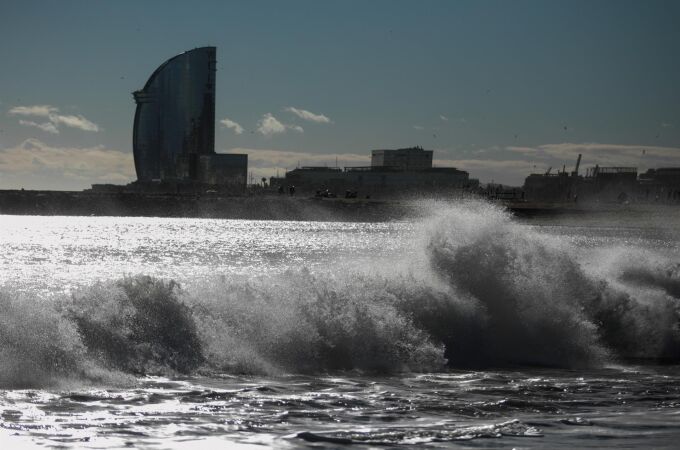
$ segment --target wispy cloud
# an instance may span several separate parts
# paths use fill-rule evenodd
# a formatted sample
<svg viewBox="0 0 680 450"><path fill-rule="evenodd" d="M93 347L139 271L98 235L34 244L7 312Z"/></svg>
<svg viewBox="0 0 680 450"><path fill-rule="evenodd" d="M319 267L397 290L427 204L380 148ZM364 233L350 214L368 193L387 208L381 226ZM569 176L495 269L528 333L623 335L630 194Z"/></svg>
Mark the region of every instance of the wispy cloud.
<svg viewBox="0 0 680 450"><path fill-rule="evenodd" d="M285 124L281 122L275 117L270 113L265 113L262 117L258 122L257 132L262 135L267 136L271 136L277 134L285 133L287 130L291 130L302 133L305 131L301 126Z"/></svg>
<svg viewBox="0 0 680 450"><path fill-rule="evenodd" d="M413 125L413 128L420 131L420 130L424 130L424 127L420 125Z"/></svg>
<svg viewBox="0 0 680 450"><path fill-rule="evenodd" d="M50 121L56 125L54 126L62 125L73 128L79 129L85 131L99 132L99 126L80 115L76 116L72 115L63 115L55 114L49 116Z"/></svg>
<svg viewBox="0 0 680 450"><path fill-rule="evenodd" d="M436 149L434 164L438 167L456 167L469 172L471 178L477 178L484 182L491 182L521 186L528 175L532 173L543 173L550 167L561 167L564 163L571 170L579 153L583 154L582 168L599 166L635 166L642 172L648 168L675 166L680 165L680 148L652 146L610 144L594 143L556 143L530 147L513 146L509 147L494 146L470 149ZM249 168L257 178L275 175L279 168L279 174L283 175L285 169L291 169L297 166L333 166L337 157L338 167L370 165L370 153L338 153L324 154L286 151L267 149L234 148L227 152L234 153L249 153Z"/></svg>
<svg viewBox="0 0 680 450"><path fill-rule="evenodd" d="M227 118L225 118L219 121L225 127L229 129L232 129L235 134L238 135L242 134L244 130L242 126L236 122L231 120Z"/></svg>
<svg viewBox="0 0 680 450"><path fill-rule="evenodd" d="M58 134L60 125L72 128L88 131L96 132L100 130L99 126L81 115L70 115L60 114L58 108L50 105L33 105L31 106L17 106L10 109L8 113L15 116L38 117L47 118L48 122L40 123L28 120L20 120L19 123L23 125L36 127L50 133Z"/></svg>
<svg viewBox="0 0 680 450"><path fill-rule="evenodd" d="M439 116L442 121L447 122L449 121L449 118L443 115L441 115Z"/></svg>
<svg viewBox="0 0 680 450"><path fill-rule="evenodd" d="M59 134L59 130L56 127L52 122L47 122L39 123L32 121L20 119L19 122L22 125L35 127L47 132L55 134Z"/></svg>
<svg viewBox="0 0 680 450"><path fill-rule="evenodd" d="M578 154L582 154L584 164L598 164L602 166L627 166L643 168L673 165L680 165L680 148L655 146L614 144L592 143L558 143L541 145L534 147L507 147L507 151L520 154L533 159L557 163L568 163L576 160Z"/></svg>
<svg viewBox="0 0 680 450"><path fill-rule="evenodd" d="M331 123L332 121L326 116L322 114L316 114L304 109L300 109L293 107L285 107L284 110L292 113L302 119L305 120L318 123Z"/></svg>
<svg viewBox="0 0 680 450"><path fill-rule="evenodd" d="M663 122L659 125L661 125L661 127L668 128L675 126L674 125L670 123Z"/></svg>
<svg viewBox="0 0 680 450"><path fill-rule="evenodd" d="M544 173L548 167L561 168L565 164L569 170L573 170L578 155L582 154L582 169L596 165L637 167L640 173L650 168L680 166L680 148L655 146L596 143L554 143L534 146L489 147L466 152L441 150L444 154L452 155L460 154L460 158L450 157L450 159L443 158L433 161L439 166L454 166L469 171L471 177L478 178L483 182L494 181L518 186L523 184L525 178L532 173Z"/></svg>
<svg viewBox="0 0 680 450"><path fill-rule="evenodd" d="M13 147L0 149L0 187L5 188L23 187L31 189L83 189L94 183L124 183L133 180L135 176L133 154L104 148L103 146L87 147L56 147L48 145L37 139L30 138Z"/></svg>
<svg viewBox="0 0 680 450"><path fill-rule="evenodd" d="M14 107L9 110L9 114L16 115L47 117L51 114L58 112L57 108L47 105L34 105L32 106L18 106Z"/></svg>

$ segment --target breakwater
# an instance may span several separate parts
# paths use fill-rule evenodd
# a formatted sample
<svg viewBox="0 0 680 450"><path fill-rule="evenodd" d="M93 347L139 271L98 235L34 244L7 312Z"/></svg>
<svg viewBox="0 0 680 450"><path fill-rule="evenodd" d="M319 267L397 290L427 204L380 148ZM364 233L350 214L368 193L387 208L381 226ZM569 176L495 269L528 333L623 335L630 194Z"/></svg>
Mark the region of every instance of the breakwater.
<svg viewBox="0 0 680 450"><path fill-rule="evenodd" d="M447 202L461 200L447 197L433 198L425 197L398 199L358 199L275 196L226 196L212 193L190 194L132 193L108 193L85 191L56 191L0 190L0 214L23 215L170 217L270 220L358 221L365 222L396 220L422 217L432 207L428 206L432 201ZM494 201L520 218L561 217L580 218L616 214L617 221L621 219L621 214L632 219L648 217L650 213L662 216L678 216L680 208L661 205L580 204L568 203L507 202Z"/></svg>
<svg viewBox="0 0 680 450"><path fill-rule="evenodd" d="M345 199L326 199L278 196L223 196L212 194L155 194L133 193L101 193L66 191L33 191L8 190L0 192L0 214L21 215L111 216L176 217L275 220L383 221L408 217L416 214L410 202Z"/></svg>

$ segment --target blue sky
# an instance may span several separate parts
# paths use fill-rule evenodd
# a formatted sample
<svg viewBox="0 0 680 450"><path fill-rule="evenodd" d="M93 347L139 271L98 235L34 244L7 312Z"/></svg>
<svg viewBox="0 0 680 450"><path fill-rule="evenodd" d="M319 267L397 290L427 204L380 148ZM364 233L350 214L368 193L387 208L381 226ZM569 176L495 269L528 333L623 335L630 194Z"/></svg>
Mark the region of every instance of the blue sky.
<svg viewBox="0 0 680 450"><path fill-rule="evenodd" d="M135 105L130 92L142 87L154 68L173 55L198 46L211 45L218 47L216 150L248 153L255 178L304 165L356 165L367 164L371 149L418 145L435 150L436 165L464 168L480 180L520 184L529 172L573 164L578 153L584 153L583 165L680 166L680 2L674 1L256 1L175 2L171 1L2 1L0 10L0 188L81 189L100 182L122 183L135 179L130 142Z"/></svg>

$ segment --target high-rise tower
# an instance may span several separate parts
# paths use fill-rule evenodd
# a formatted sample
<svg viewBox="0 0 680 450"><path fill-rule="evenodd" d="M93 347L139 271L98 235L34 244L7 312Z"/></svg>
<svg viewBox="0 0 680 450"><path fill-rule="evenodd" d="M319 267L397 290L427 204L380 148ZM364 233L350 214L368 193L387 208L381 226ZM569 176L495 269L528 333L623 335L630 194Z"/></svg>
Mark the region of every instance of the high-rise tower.
<svg viewBox="0 0 680 450"><path fill-rule="evenodd" d="M214 155L216 47L201 47L180 54L168 60L155 70L142 89L133 93L137 106L134 120L133 139L133 148L135 164L138 180L142 181L165 180L176 180L199 181L200 177L201 155Z"/></svg>

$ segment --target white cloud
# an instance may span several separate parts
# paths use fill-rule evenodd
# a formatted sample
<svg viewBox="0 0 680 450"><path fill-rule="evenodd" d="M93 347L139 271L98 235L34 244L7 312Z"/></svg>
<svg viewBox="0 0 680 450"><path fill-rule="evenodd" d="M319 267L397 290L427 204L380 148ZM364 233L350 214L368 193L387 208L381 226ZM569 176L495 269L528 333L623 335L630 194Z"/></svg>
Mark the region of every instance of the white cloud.
<svg viewBox="0 0 680 450"><path fill-rule="evenodd" d="M420 125L413 125L413 128L417 130L424 130L424 127Z"/></svg>
<svg viewBox="0 0 680 450"><path fill-rule="evenodd" d="M270 113L266 113L258 122L257 132L265 136L271 136L275 134L285 133L288 129L298 132L302 133L305 131L302 127L295 125L290 125L284 124L277 119Z"/></svg>
<svg viewBox="0 0 680 450"><path fill-rule="evenodd" d="M104 148L103 146L87 147L53 147L37 139L30 138L13 147L0 149L0 187L5 189L22 187L30 189L80 189L87 188L94 183L123 183L131 181L135 178L133 154Z"/></svg>
<svg viewBox="0 0 680 450"><path fill-rule="evenodd" d="M660 127L668 128L673 127L673 124L664 122L660 124L662 126Z"/></svg>
<svg viewBox="0 0 680 450"><path fill-rule="evenodd" d="M95 132L99 131L99 126L80 115L76 116L70 115L63 115L53 114L49 116L51 122L57 125L62 125L73 128L79 129L85 131L91 131Z"/></svg>
<svg viewBox="0 0 680 450"><path fill-rule="evenodd" d="M267 136L275 134L283 133L286 131L286 127L279 121L270 113L266 113L258 123L257 131L261 134Z"/></svg>
<svg viewBox="0 0 680 450"><path fill-rule="evenodd" d="M304 120L319 123L331 123L332 121L326 116L322 114L316 114L304 109L300 109L293 107L286 107L284 110L292 113Z"/></svg>
<svg viewBox="0 0 680 450"><path fill-rule="evenodd" d="M60 125L85 131L91 131L96 132L100 130L99 126L91 121L80 115L67 115L59 114L59 109L49 105L33 105L31 106L17 106L12 108L7 112L11 115L41 117L47 118L49 122L39 124L33 121L20 120L19 123L26 126L31 126L39 128L47 132L58 134Z"/></svg>
<svg viewBox="0 0 680 450"><path fill-rule="evenodd" d="M232 129L235 134L238 135L242 134L244 130L242 126L236 122L231 120L227 118L223 118L225 119L220 120L220 123L227 128Z"/></svg>
<svg viewBox="0 0 680 450"><path fill-rule="evenodd" d="M443 115L441 115L439 116L442 121L448 122L449 120L449 118Z"/></svg>
<svg viewBox="0 0 680 450"><path fill-rule="evenodd" d="M58 134L59 132L55 125L51 122L37 123L37 122L20 119L19 122L22 125L35 127L49 133Z"/></svg>
<svg viewBox="0 0 680 450"><path fill-rule="evenodd" d="M9 114L14 115L36 116L41 117L47 117L51 114L58 111L58 109L48 105L34 105L32 106L20 106L14 107L9 110Z"/></svg>

